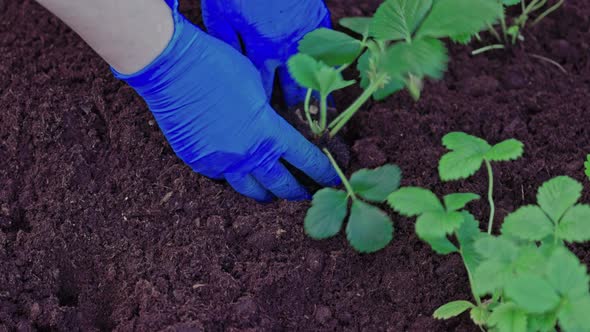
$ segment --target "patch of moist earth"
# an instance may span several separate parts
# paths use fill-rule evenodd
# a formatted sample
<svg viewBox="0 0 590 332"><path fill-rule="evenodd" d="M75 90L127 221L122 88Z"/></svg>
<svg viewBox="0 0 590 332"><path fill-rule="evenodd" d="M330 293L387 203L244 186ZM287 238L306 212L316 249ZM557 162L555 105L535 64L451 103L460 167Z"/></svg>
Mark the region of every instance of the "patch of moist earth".
<svg viewBox="0 0 590 332"><path fill-rule="evenodd" d="M413 221L391 214L396 226L394 240L385 250L371 256L354 253L342 235L327 241L315 242L305 236L301 227L309 202L276 202L261 206L233 192L227 185L209 180L190 171L174 155L141 99L129 88L113 79L109 69L76 35L31 0L1 2L0 39L0 231L0 331L109 331L240 331L244 330L365 331L478 331L465 315L448 321L435 321L430 314L447 301L471 298L466 275L458 256L437 256L414 235ZM520 205L532 203L539 184L557 175L570 175L585 184L583 201L590 202L590 192L582 171L584 157L590 150L590 123L588 94L590 90L589 32L590 4L582 0L572 0L533 29L525 31L526 42L508 52L494 52L475 57L469 56L472 46L452 46L450 69L443 81L427 83L421 100L416 103L404 92L383 103L370 103L353 119L342 136L352 147L348 175L361 167L373 167L387 162L399 164L404 173L403 185L427 186L439 194L461 191L486 193L487 179L482 171L466 182L440 183L436 168L443 149L440 138L449 131L464 131L496 142L513 136L526 144L525 156L516 162L495 164L498 221ZM381 1L327 1L335 17L369 15ZM349 105L358 90L335 93L337 105ZM586 264L590 263L590 246L577 244L573 249ZM484 220L488 209L483 201L472 204L472 213ZM529 54L545 56L561 63L568 75ZM183 3L183 9L193 19L199 18L197 5Z"/></svg>

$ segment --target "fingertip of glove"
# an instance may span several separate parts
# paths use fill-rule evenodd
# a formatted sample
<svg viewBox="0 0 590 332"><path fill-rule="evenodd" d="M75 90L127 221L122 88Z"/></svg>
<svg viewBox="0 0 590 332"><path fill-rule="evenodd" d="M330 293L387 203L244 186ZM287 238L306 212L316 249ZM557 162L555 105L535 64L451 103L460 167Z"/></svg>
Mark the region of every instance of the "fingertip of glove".
<svg viewBox="0 0 590 332"><path fill-rule="evenodd" d="M340 185L342 184L342 180L337 176L336 177L329 181L328 180L327 186L331 187L335 187Z"/></svg>
<svg viewBox="0 0 590 332"><path fill-rule="evenodd" d="M325 180L320 183L321 184L327 187L333 187L338 186L342 184L342 181L340 177L336 171L333 165L329 164L323 175L322 179Z"/></svg>
<svg viewBox="0 0 590 332"><path fill-rule="evenodd" d="M269 193L266 193L265 196L261 197L252 197L255 201L261 204L268 204L272 203L275 199L275 196Z"/></svg>
<svg viewBox="0 0 590 332"><path fill-rule="evenodd" d="M308 201L312 199L314 197L308 192L307 192L303 194L300 199L295 200L297 201Z"/></svg>

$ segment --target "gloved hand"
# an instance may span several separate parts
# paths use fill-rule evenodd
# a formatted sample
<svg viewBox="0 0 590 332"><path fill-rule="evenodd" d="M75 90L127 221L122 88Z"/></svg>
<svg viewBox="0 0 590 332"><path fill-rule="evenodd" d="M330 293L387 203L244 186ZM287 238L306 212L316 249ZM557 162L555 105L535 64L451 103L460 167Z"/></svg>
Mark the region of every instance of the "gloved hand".
<svg viewBox="0 0 590 332"><path fill-rule="evenodd" d="M289 58L297 52L298 42L308 33L320 27L331 28L330 14L322 0L201 0L202 16L209 33L217 38L221 39L246 55L260 71L267 96L271 95L276 72L288 106L294 106L304 101L307 90L300 87L289 74L286 65Z"/></svg>
<svg viewBox="0 0 590 332"><path fill-rule="evenodd" d="M177 1L169 0L174 15L175 31L170 43L160 56L140 72L130 75L124 75L113 70L117 77L124 80L144 98L170 144L178 156L195 171L211 178L227 180L236 191L260 201L270 201L275 195L281 198L296 200L310 198L308 192L298 183L281 162L281 158L301 170L322 185L333 185L339 182L338 177L327 158L319 149L309 142L270 107L258 72L248 59L225 43L206 34L177 12Z"/></svg>

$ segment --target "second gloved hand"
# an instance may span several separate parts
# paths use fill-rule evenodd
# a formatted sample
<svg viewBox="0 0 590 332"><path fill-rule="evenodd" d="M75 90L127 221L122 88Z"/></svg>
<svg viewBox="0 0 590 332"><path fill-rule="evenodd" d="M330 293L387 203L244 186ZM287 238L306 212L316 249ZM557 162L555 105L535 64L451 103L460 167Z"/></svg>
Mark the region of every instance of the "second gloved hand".
<svg viewBox="0 0 590 332"><path fill-rule="evenodd" d="M281 162L281 158L301 170L322 185L333 185L339 182L338 177L327 158L319 149L309 142L270 107L258 72L248 59L227 44L209 36L177 13L177 3L170 1L174 9L175 33L167 48L158 58L140 72L130 75L115 73L117 77L126 81L144 98L170 144L178 156L197 172L214 179L225 179L239 192L260 201L270 201L274 195L282 198L296 200L309 198L309 194L289 172Z"/></svg>
<svg viewBox="0 0 590 332"><path fill-rule="evenodd" d="M277 74L287 106L294 106L304 101L307 90L300 87L289 74L286 64L289 58L297 52L298 42L308 33L320 27L331 28L330 13L322 0L201 0L202 14L204 22L210 34L221 39L246 55L255 65L259 69L267 95L271 95L275 76Z"/></svg>

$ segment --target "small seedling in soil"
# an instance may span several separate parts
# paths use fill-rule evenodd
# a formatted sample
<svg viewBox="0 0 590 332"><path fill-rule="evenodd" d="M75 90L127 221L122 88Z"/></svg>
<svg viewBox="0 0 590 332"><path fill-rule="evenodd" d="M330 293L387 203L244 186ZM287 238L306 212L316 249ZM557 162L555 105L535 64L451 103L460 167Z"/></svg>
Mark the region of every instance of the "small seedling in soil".
<svg viewBox="0 0 590 332"><path fill-rule="evenodd" d="M520 141L513 139L506 140L493 146L481 138L470 135L460 132L453 132L443 136L443 145L451 151L442 157L438 166L438 170L441 180L448 181L463 179L467 179L480 169L482 164L486 164L486 169L488 173L488 202L490 206L490 213L488 221L488 234L492 234L492 229L494 222L494 215L496 210L494 202L494 174L492 168L492 162L516 160L522 156L524 146Z"/></svg>
<svg viewBox="0 0 590 332"><path fill-rule="evenodd" d="M453 132L443 136L443 145L451 151L442 157L439 164L439 172L440 178L444 181L448 181L468 178L477 172L481 167L484 162L488 173L489 184L488 189L488 201L490 208L488 227L488 234L491 234L492 230L495 212L495 206L493 198L493 191L494 179L491 163L496 162L516 160L522 156L523 152L523 145L520 141L513 139L506 140L493 146L484 140L480 138L460 132Z"/></svg>
<svg viewBox="0 0 590 332"><path fill-rule="evenodd" d="M499 237L481 231L477 220L465 208L468 203L480 197L471 193L452 194L444 197L444 205L430 190L414 187L404 187L388 196L388 203L401 214L409 217L417 216L416 229L417 235L440 254L458 253L462 258L467 274L474 301L459 300L448 303L438 308L433 314L436 319L448 319L468 311L473 322L484 331L512 332L517 331L555 331L557 326L563 331L590 331L590 293L587 269L565 244L590 241L590 205L578 204L582 190L581 184L565 175L545 182L537 192L537 205L527 205L510 214L504 220ZM473 140L469 138L462 141L467 145L473 145Z"/></svg>
<svg viewBox="0 0 590 332"><path fill-rule="evenodd" d="M590 178L590 153L588 156L587 154L587 159L584 164L585 169L585 173L589 180Z"/></svg>
<svg viewBox="0 0 590 332"><path fill-rule="evenodd" d="M322 136L327 130L332 138L369 99L381 100L406 87L415 99L419 98L425 78L440 79L447 68L448 56L446 47L440 39L445 38L461 40L486 28L497 20L501 7L497 2L488 0L387 0L378 9L372 18L362 17L345 18L340 21L341 25L355 34L351 35L333 30L322 28L307 34L299 45L299 52L288 61L289 71L299 84L308 89L304 109L307 122L315 135ZM328 124L327 101L329 93L354 85L356 81L345 80L342 75L342 71L354 64L358 59L357 68L360 73L360 87L365 91L350 106ZM310 102L314 92L319 93L320 106L319 115L316 120L310 111Z"/></svg>
<svg viewBox="0 0 590 332"><path fill-rule="evenodd" d="M355 172L348 181L326 148L325 151L337 171L345 187L345 191L329 188L325 188L317 192L313 197L312 206L308 211L304 223L305 232L312 238L319 240L333 237L339 233L348 214L349 215L346 231L347 238L352 247L356 250L363 253L372 253L384 248L393 238L393 223L387 214L372 204L377 204L385 202L389 194L399 188L402 173L397 165L386 165L372 170L364 169ZM350 200L352 203L349 214L348 209Z"/></svg>
<svg viewBox="0 0 590 332"><path fill-rule="evenodd" d="M524 40L522 32L530 22L531 16L540 12L530 25L533 26L537 24L550 14L562 6L565 0L560 0L547 8L548 0L533 0L529 1L521 0L489 0L496 1L501 5L499 14L500 20L500 34L493 25L488 26L489 30L496 39L498 43L483 47L472 52L475 55L496 49L504 49L511 45L515 45L520 40ZM521 10L520 15L513 20L510 26L505 13L509 7L520 6ZM550 62L552 60L537 56L537 57Z"/></svg>

